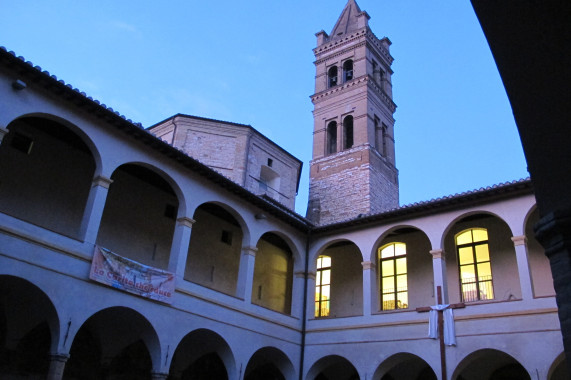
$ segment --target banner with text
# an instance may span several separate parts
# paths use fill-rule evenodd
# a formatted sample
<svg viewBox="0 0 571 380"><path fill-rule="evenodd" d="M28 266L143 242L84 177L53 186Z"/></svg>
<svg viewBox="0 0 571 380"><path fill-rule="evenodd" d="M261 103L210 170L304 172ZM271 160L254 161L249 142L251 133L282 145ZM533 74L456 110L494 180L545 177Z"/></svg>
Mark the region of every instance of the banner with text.
<svg viewBox="0 0 571 380"><path fill-rule="evenodd" d="M89 277L93 280L143 297L170 304L174 294L175 282L175 278L174 274L163 270L147 266L137 262L120 256L103 247L95 246L92 264Z"/></svg>

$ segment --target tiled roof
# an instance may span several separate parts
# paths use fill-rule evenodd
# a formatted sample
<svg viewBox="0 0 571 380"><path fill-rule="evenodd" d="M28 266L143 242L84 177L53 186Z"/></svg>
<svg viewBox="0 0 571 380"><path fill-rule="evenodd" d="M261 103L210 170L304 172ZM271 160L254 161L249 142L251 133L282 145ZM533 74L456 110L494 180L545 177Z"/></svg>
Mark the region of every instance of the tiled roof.
<svg viewBox="0 0 571 380"><path fill-rule="evenodd" d="M39 67L1 46L0 47L0 64L15 72L15 78L42 87L70 104L94 115L102 121L141 141L146 145L177 161L187 168L207 178L211 181L251 203L268 213L303 231L307 231L311 226L305 218L290 210L286 211L268 200L256 195L176 148L156 137L145 129L140 123L136 123L111 108L87 95L83 92Z"/></svg>
<svg viewBox="0 0 571 380"><path fill-rule="evenodd" d="M412 218L458 208L465 207L504 198L520 195L533 193L533 187L530 178L521 179L497 184L473 190L433 199L427 201L417 202L392 209L381 213L361 215L355 218L320 226L314 228L315 233L337 230L349 227L373 224L386 223L405 218Z"/></svg>
<svg viewBox="0 0 571 380"><path fill-rule="evenodd" d="M151 134L139 123L134 122L123 115L53 75L3 47L0 45L0 63L16 73L16 79L21 79L43 87L65 101L96 116L104 122L119 129L191 170L206 178L271 215L278 218L300 230L314 233L327 232L360 226L391 222L399 219L415 217L514 196L533 193L533 187L529 178L506 182L487 187L402 206L382 213L363 215L356 218L321 226L315 226L301 215L266 197L256 195L178 149Z"/></svg>

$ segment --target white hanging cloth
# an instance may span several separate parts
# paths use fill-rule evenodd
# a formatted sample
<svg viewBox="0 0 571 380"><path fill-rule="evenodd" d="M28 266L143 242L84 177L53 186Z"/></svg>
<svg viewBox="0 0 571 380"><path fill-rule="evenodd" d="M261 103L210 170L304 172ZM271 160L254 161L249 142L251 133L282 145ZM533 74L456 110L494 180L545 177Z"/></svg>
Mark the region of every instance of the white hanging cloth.
<svg viewBox="0 0 571 380"><path fill-rule="evenodd" d="M456 343L454 321L453 310L449 308L449 305L445 305L439 305L431 306L429 317L429 330L428 337L434 339L438 339L439 335L438 328L438 312L443 310L444 330L443 334L444 336L444 344L455 347Z"/></svg>

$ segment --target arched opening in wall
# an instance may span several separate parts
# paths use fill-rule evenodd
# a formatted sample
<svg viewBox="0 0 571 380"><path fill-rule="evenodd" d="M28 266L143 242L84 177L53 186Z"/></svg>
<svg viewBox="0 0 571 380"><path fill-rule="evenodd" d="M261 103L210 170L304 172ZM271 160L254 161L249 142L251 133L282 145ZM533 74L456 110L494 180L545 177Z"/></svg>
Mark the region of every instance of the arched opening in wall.
<svg viewBox="0 0 571 380"><path fill-rule="evenodd" d="M511 356L501 351L493 349L484 349L472 353L462 360L454 371L451 380L479 380L483 379L496 380L512 379L523 380L531 380L531 377L524 367L515 359Z"/></svg>
<svg viewBox="0 0 571 380"><path fill-rule="evenodd" d="M338 70L337 66L333 66L328 69L328 87L330 88L336 86L338 83Z"/></svg>
<svg viewBox="0 0 571 380"><path fill-rule="evenodd" d="M110 186L97 239L97 244L112 251L116 254L155 268L167 269L168 263L179 203L174 191L165 179L155 172L143 166L134 164L125 164L116 169L111 178L113 182Z"/></svg>
<svg viewBox="0 0 571 380"><path fill-rule="evenodd" d="M360 378L356 369L347 359L337 355L331 355L322 358L315 362L308 371L307 379L316 380L359 380Z"/></svg>
<svg viewBox="0 0 571 380"><path fill-rule="evenodd" d="M13 379L38 379L47 377L50 364L49 355L53 347L57 346L56 342L59 335L59 320L54 307L50 300L39 288L27 281L16 277L2 275L0 279L0 378Z"/></svg>
<svg viewBox="0 0 571 380"><path fill-rule="evenodd" d="M444 239L444 250L447 254L446 259L446 268L448 285L449 303L463 302L468 303L498 301L508 301L521 299L521 289L518 272L514 244L511 239L512 234L507 224L496 216L484 213L476 213L464 217L454 223L448 230Z"/></svg>
<svg viewBox="0 0 571 380"><path fill-rule="evenodd" d="M248 363L244 372L244 380L278 380L293 379L295 374L292 364L288 357L281 351L273 347L265 347L255 352L248 362Z"/></svg>
<svg viewBox="0 0 571 380"><path fill-rule="evenodd" d="M224 380L237 377L234 372L235 362L230 348L223 338L214 332L206 329L200 329L192 332L185 336L176 349L171 364L169 374L169 379L174 380L209 380L211 379Z"/></svg>
<svg viewBox="0 0 571 380"><path fill-rule="evenodd" d="M354 143L354 133L353 120L353 116L349 115L344 118L343 123L343 148L345 149L349 149L353 147Z"/></svg>
<svg viewBox="0 0 571 380"><path fill-rule="evenodd" d="M533 227L539 220L539 213L536 207L527 218L525 228L525 235L527 239L527 247L529 267L532 279L533 292L535 297L542 297L555 296L552 273L549 260L545 253L544 249L535 237Z"/></svg>
<svg viewBox="0 0 571 380"><path fill-rule="evenodd" d="M435 303L433 277L432 258L430 254L431 244L425 233L415 228L409 227L402 227L389 232L379 243L375 253L376 257L372 261L376 263L376 281L372 283L377 287L374 293L376 297L372 300L374 305L378 305L377 310L382 311L401 309L413 310L418 307L431 305Z"/></svg>
<svg viewBox="0 0 571 380"><path fill-rule="evenodd" d="M344 82L346 82L352 80L354 76L353 73L353 62L352 60L348 60L343 63L343 70Z"/></svg>
<svg viewBox="0 0 571 380"><path fill-rule="evenodd" d="M411 353L398 353L388 358L378 367L371 379L380 380L436 380L437 378L435 373L428 363L421 358Z"/></svg>
<svg viewBox="0 0 571 380"><path fill-rule="evenodd" d="M326 152L327 154L331 154L336 153L337 149L337 122L333 121L332 121L328 123L326 137L327 137L326 142Z"/></svg>
<svg viewBox="0 0 571 380"><path fill-rule="evenodd" d="M65 126L55 121L38 117L25 117L14 121L7 126L9 132L4 138L0 147L0 211L4 213L58 233L75 238L80 238L79 231L95 170L95 160L90 150L82 138Z"/></svg>
<svg viewBox="0 0 571 380"><path fill-rule="evenodd" d="M157 336L153 328L147 320L134 310L123 307L115 307L98 312L90 317L81 327L73 339L70 352L70 357L66 364L63 379L68 380L133 379L150 380L153 364L153 358L160 359L160 349Z"/></svg>
<svg viewBox="0 0 571 380"><path fill-rule="evenodd" d="M564 353L561 353L555 360L551 366L546 380L568 380L570 377L565 355Z"/></svg>
<svg viewBox="0 0 571 380"><path fill-rule="evenodd" d="M317 260L315 299L315 307L314 314L315 318L356 316L363 314L363 279L362 254L356 245L349 241L338 241L325 248Z"/></svg>
<svg viewBox="0 0 571 380"><path fill-rule="evenodd" d="M252 294L252 303L276 311L287 314L291 313L292 288L293 284L293 258L291 249L283 239L274 233L266 233L260 239L257 244L257 250L254 269L254 274Z"/></svg>
<svg viewBox="0 0 571 380"><path fill-rule="evenodd" d="M193 224L184 279L227 294L234 295L236 291L242 245L243 233L239 223L233 215L221 206L213 203L205 203L196 209L193 218L196 222Z"/></svg>

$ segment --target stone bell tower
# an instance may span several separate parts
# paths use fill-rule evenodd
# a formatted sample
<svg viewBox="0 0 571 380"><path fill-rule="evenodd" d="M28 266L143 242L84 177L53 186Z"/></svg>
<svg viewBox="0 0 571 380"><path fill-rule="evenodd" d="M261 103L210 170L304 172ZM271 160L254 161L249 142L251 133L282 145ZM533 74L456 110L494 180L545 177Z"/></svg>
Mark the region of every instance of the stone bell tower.
<svg viewBox="0 0 571 380"><path fill-rule="evenodd" d="M397 207L399 202L398 185L398 172L395 165L394 128L394 114L396 106L392 99L391 66L393 59L389 52L390 40L386 38L378 39L368 26L369 15L360 9L355 0L349 0L330 35L323 31L317 33L317 46L314 50L316 71L315 92L311 97L314 107L313 157L310 163L310 187L307 217L315 223L321 225L338 222L366 214L376 213Z"/></svg>

